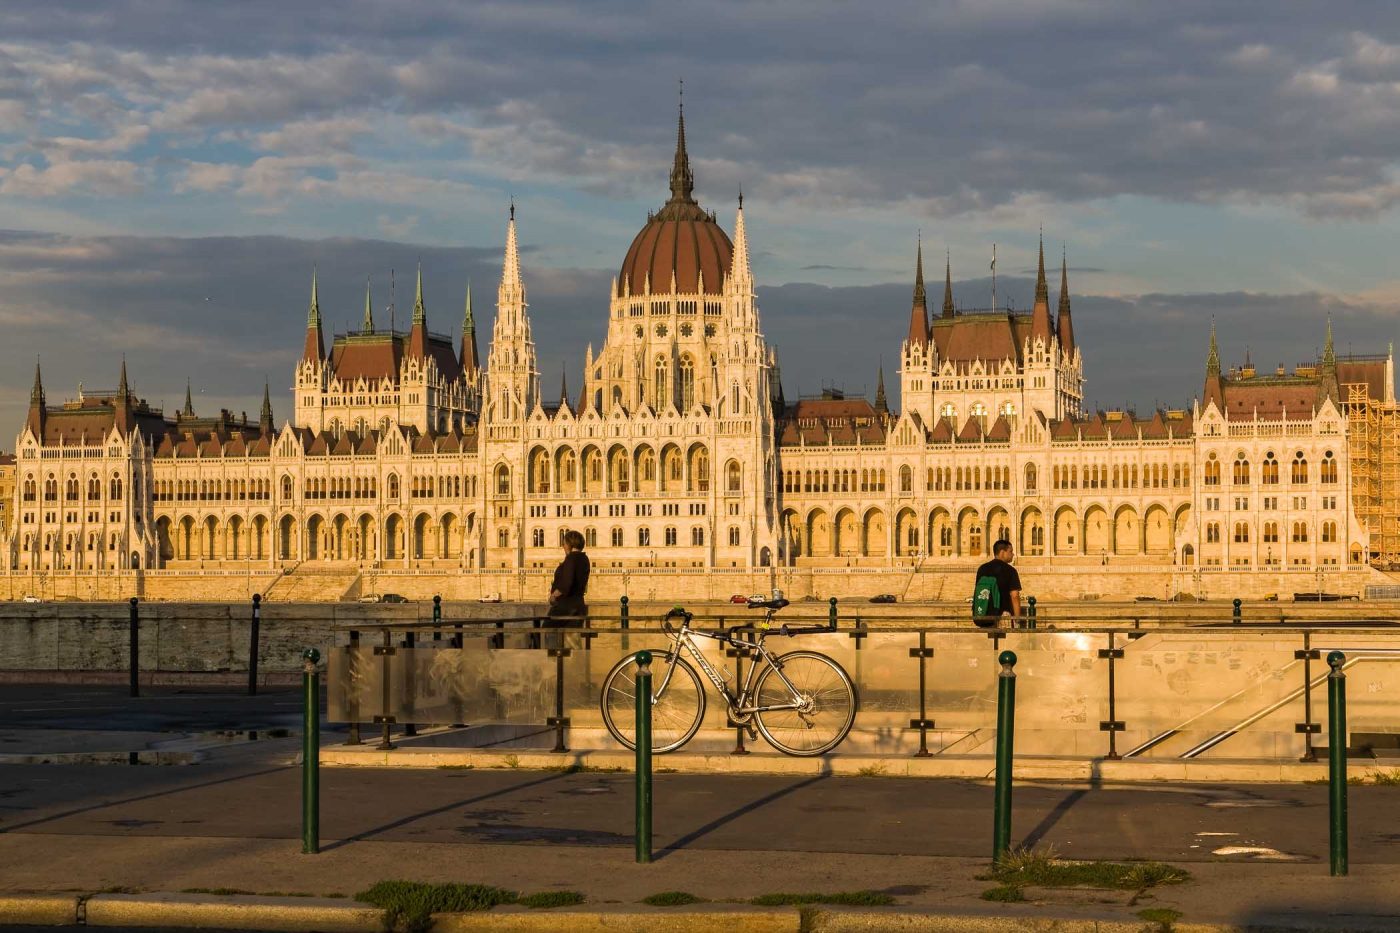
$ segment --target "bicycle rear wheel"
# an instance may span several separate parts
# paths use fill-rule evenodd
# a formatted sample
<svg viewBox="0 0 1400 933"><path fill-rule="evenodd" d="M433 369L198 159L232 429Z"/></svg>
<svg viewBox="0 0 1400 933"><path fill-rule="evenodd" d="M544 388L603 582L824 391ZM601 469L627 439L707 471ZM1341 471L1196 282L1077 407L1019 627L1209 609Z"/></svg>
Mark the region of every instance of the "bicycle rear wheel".
<svg viewBox="0 0 1400 933"><path fill-rule="evenodd" d="M653 699L652 712L652 752L658 754L673 751L694 737L702 722L706 705L706 697L698 674L684 658L677 658L674 671L663 689L659 686L670 667L673 653L654 652L652 668ZM628 749L636 749L636 664L634 654L622 658L610 671L603 682L600 701L603 720L613 738Z"/></svg>
<svg viewBox="0 0 1400 933"><path fill-rule="evenodd" d="M785 754L802 757L824 754L841 743L852 728L858 704L855 686L841 666L826 656L811 651L795 651L777 657L761 673L755 687L754 706L781 706L798 703L798 709L775 709L754 713L756 727L771 745Z"/></svg>

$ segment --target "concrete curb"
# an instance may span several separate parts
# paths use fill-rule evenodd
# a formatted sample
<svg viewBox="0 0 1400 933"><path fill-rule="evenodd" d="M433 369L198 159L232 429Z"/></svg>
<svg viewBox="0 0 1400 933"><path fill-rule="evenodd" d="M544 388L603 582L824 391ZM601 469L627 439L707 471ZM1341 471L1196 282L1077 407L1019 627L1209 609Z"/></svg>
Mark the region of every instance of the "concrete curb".
<svg viewBox="0 0 1400 933"><path fill-rule="evenodd" d="M1152 782L1295 783L1326 780L1326 762L1230 760L1115 760L1026 756L1015 759L1014 774L1017 779L1115 783ZM831 775L979 779L991 779L995 770L992 756L940 756L925 758L837 755L820 758L798 758L760 752L744 756L721 754L670 754L654 758L656 773ZM368 744L359 746L322 746L320 764L335 767L414 768L454 768L556 770L574 767L604 771L631 771L635 762L631 752L607 750L582 750L563 753L523 750L448 749L437 747L400 747L386 752ZM1350 775L1363 778L1390 769L1350 762Z"/></svg>
<svg viewBox="0 0 1400 933"><path fill-rule="evenodd" d="M552 910L500 909L487 912L433 915L432 933L548 933L559 930L581 933L862 933L1088 933L1147 933L1161 929L1156 923L1138 920L1038 915L1025 908L989 909L985 914L948 914L902 910L897 908L855 909L804 908L752 909L718 906L684 909L622 907L618 909ZM195 928L273 931L277 933L382 933L382 911L349 900L245 895L200 895L155 893L134 895L98 894L93 896L0 894L0 928L15 925ZM1394 930L1394 918L1339 916L1328 922L1284 917L1239 924L1175 922L1173 933L1285 933L1326 930L1366 933Z"/></svg>
<svg viewBox="0 0 1400 933"><path fill-rule="evenodd" d="M228 930L258 930L300 933L304 931L329 931L333 933L382 933L381 910L338 899L270 897L243 895L218 896L152 893L135 895L95 895L86 901L85 921L87 926L140 928L145 927L209 928Z"/></svg>
<svg viewBox="0 0 1400 933"><path fill-rule="evenodd" d="M72 925L78 922L80 898L74 895L48 895L0 894L0 925L38 925L51 926Z"/></svg>

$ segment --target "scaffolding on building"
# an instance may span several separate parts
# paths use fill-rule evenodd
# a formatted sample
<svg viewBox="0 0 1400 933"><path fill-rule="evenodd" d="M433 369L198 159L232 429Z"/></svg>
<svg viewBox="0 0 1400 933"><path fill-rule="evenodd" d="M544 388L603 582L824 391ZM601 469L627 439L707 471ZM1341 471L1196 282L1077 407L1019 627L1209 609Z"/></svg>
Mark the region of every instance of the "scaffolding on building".
<svg viewBox="0 0 1400 933"><path fill-rule="evenodd" d="M1400 405L1393 399L1378 399L1373 396L1367 383L1346 383L1341 387L1347 416L1353 507L1356 515L1370 533L1370 562L1385 569L1400 569Z"/></svg>

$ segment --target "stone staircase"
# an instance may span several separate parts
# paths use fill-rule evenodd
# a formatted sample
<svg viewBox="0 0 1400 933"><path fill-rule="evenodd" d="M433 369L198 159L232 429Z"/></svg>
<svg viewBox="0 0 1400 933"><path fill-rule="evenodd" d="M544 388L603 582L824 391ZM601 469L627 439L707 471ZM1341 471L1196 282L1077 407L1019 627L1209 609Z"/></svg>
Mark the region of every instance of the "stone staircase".
<svg viewBox="0 0 1400 933"><path fill-rule="evenodd" d="M297 603L337 602L357 587L360 575L359 567L304 563L296 566L286 573L264 593L264 599L269 602Z"/></svg>

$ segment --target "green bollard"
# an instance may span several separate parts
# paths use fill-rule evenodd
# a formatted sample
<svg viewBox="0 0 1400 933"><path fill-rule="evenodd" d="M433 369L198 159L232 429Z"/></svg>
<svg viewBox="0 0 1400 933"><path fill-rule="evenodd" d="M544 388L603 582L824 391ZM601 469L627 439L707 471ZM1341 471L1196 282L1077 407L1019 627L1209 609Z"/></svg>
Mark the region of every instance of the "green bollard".
<svg viewBox="0 0 1400 933"><path fill-rule="evenodd" d="M1331 668L1328 679L1329 717L1329 807L1330 829L1330 875L1335 876L1346 876L1348 871L1347 765L1346 761L1347 739L1346 710L1346 679L1342 669L1346 659L1343 652L1334 650L1327 655L1327 662Z"/></svg>
<svg viewBox="0 0 1400 933"><path fill-rule="evenodd" d="M1001 652L998 658L1001 669L998 675L998 701L997 716L993 862L998 863L1010 849L1012 794L1012 773L1016 676L1013 670L1017 660L1014 652L1007 650Z"/></svg>
<svg viewBox="0 0 1400 933"><path fill-rule="evenodd" d="M620 628L624 630L628 629L630 625L629 610L629 597L625 595L620 598Z"/></svg>
<svg viewBox="0 0 1400 933"><path fill-rule="evenodd" d="M320 712L318 663L320 659L319 650L310 647L303 652L304 737L303 746L302 815L302 854L315 854L319 852L319 732Z"/></svg>
<svg viewBox="0 0 1400 933"><path fill-rule="evenodd" d="M652 812L651 717L652 696L651 687L652 678L650 667L653 655L644 649L636 654L635 659L637 665L636 686L636 737L635 744L636 802L636 862L640 864L652 863Z"/></svg>
<svg viewBox="0 0 1400 933"><path fill-rule="evenodd" d="M1036 629L1037 605L1036 596L1029 596L1027 600L1027 616L1025 622L1025 627L1031 629Z"/></svg>
<svg viewBox="0 0 1400 933"><path fill-rule="evenodd" d="M837 598L833 596L829 600L828 627L833 631L837 629L838 613L838 602Z"/></svg>
<svg viewBox="0 0 1400 933"><path fill-rule="evenodd" d="M439 595L434 595L433 600L432 617L434 625L434 630L440 629L442 617L442 607L441 609L442 597ZM439 633L435 631L435 639Z"/></svg>
<svg viewBox="0 0 1400 933"><path fill-rule="evenodd" d="M1233 601L1232 620L1234 624L1240 624L1242 620L1242 600L1236 597Z"/></svg>

